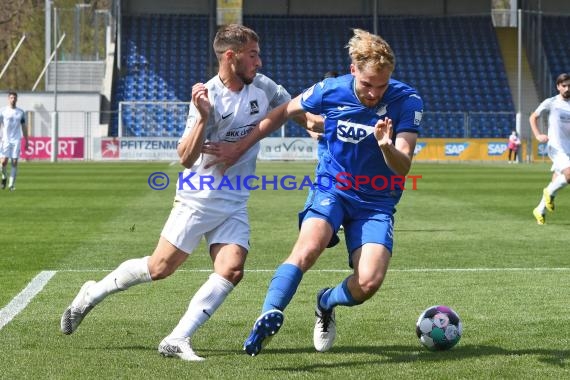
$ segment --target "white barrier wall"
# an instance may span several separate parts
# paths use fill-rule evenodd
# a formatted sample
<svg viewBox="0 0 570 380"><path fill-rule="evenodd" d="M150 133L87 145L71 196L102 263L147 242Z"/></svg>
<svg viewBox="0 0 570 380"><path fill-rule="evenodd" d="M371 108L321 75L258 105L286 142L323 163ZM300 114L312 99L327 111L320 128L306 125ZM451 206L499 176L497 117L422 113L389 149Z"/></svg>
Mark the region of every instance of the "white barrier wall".
<svg viewBox="0 0 570 380"><path fill-rule="evenodd" d="M178 138L107 138L93 137L92 144L93 160L127 160L178 161L178 156L176 150ZM261 142L260 151L258 158L261 160L315 160L317 157L317 145L316 141L310 138L266 138Z"/></svg>

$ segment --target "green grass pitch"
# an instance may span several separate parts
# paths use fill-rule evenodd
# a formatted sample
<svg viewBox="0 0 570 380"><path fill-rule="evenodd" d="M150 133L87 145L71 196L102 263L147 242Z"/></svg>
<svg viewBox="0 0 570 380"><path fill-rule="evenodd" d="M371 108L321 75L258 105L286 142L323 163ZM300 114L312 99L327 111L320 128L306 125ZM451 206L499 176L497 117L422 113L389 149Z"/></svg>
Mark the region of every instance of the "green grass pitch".
<svg viewBox="0 0 570 380"><path fill-rule="evenodd" d="M245 356L241 346L260 310L271 274L288 254L297 236L297 214L304 202L307 191L253 190L249 204L252 233L246 276L214 316L194 337L193 345L197 353L208 358L204 363L190 363L161 357L156 350L161 339L170 332L187 307L191 296L208 275L212 265L202 245L172 277L113 295L95 308L74 335L65 336L59 332L59 317L86 279L100 279L124 260L151 254L170 209L176 177L182 167L165 163L21 163L16 192L0 191L0 321L17 295L40 273L54 274L27 306L0 329L0 379L135 379L190 378L201 379L322 378L449 379L570 379L570 248L570 189L562 189L556 201L557 210L547 215L547 226L537 226L531 214L549 178L548 164L521 165L466 163L445 164L415 163L411 174L421 175L416 190L405 192L396 214L394 254L385 284L373 298L359 307L337 309L337 341L329 353L316 353L312 345L315 294L320 288L337 284L349 273L344 243L325 252L313 269L306 274L293 301L286 310L285 326L257 358ZM437 303L454 307L464 322L464 334L458 345L448 352L431 352L421 347L415 333L415 321L422 310ZM257 175L311 175L314 171L314 163L259 162ZM173 182L165 191L151 191L146 179L155 171L167 172Z"/></svg>

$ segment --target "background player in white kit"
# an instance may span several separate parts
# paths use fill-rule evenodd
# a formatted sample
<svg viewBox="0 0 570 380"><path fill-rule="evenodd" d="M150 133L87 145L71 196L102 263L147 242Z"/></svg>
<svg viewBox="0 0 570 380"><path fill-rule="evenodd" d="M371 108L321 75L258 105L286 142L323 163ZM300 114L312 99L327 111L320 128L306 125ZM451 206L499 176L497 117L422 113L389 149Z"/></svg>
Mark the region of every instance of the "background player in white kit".
<svg viewBox="0 0 570 380"><path fill-rule="evenodd" d="M554 174L551 181L543 191L543 195L539 204L533 211L533 215L539 225L545 224L545 210L554 211L554 198L559 190L566 186L570 180L570 74L564 73L557 77L556 84L559 94L544 100L532 114L529 119L531 127L536 139L542 143L548 143L547 148L548 154L553 163L552 168ZM548 121L548 128L547 135L541 133L538 127L538 118L549 112Z"/></svg>
<svg viewBox="0 0 570 380"><path fill-rule="evenodd" d="M200 184L200 178L211 175L219 185L224 167L203 168L213 156L201 153L204 144L208 142L236 141L242 138L274 108L290 100L290 95L285 89L257 71L261 66L259 39L254 30L236 24L223 27L217 32L213 45L219 64L218 74L205 83L196 83L192 89L192 100L185 130L178 147L180 161L186 169L179 180L173 209L165 225L156 248L152 256L126 261L99 282L89 281L84 284L76 297L61 317L61 331L66 334L73 333L87 313L108 295L141 283L162 279L172 274L198 245L202 237L206 239L213 265L214 271L191 299L188 309L172 332L159 344L158 351L163 355L194 361L204 360L192 350L190 338L196 330L208 320L243 277L244 265L249 246L250 231L247 210L248 190L240 186L240 190L226 186L219 190L212 190ZM259 144L251 149L233 166L225 172L225 179L234 180L254 174Z"/></svg>
<svg viewBox="0 0 570 380"><path fill-rule="evenodd" d="M18 96L16 92L9 92L8 97L8 101L9 105L0 109L0 125L2 125L2 136L0 140L0 155L2 158L2 171L1 188L5 190L8 177L7 172L8 159L11 163L11 169L8 184L10 191L14 191L17 171L18 160L20 156L21 144L22 137L26 142L25 146L26 150L29 145L26 126L25 113L22 109L16 107Z"/></svg>

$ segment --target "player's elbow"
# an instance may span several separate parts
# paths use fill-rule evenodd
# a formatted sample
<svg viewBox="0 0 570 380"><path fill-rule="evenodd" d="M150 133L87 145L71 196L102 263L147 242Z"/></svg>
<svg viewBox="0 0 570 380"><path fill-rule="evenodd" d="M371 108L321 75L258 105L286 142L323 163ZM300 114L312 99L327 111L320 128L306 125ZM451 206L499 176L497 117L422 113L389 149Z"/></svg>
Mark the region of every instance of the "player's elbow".
<svg viewBox="0 0 570 380"><path fill-rule="evenodd" d="M179 163L185 168L188 169L192 168L193 165L195 160L192 160L188 158L182 157L179 159Z"/></svg>

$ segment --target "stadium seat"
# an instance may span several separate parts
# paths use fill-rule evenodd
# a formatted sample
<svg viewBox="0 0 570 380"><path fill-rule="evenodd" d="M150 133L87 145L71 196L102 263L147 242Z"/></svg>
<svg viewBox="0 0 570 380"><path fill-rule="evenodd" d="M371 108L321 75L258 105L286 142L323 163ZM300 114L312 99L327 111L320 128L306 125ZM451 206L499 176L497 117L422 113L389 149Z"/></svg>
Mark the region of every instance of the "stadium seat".
<svg viewBox="0 0 570 380"><path fill-rule="evenodd" d="M500 112L515 113L502 59L490 16L417 17L403 16L380 16L379 33L392 45L397 57L395 77L416 87L424 99L426 110L444 115L450 112ZM204 80L208 76L207 58L204 54L196 55L195 51L207 51L210 44L208 33L209 20L207 15L166 15L123 15L123 64L126 71L116 87L112 102L117 105L119 101L189 101L192 83ZM321 78L325 71L347 72L349 63L344 47L354 28L372 29L373 19L368 16L301 16L243 15L243 22L263 36L262 45L263 72L285 87L292 95L296 95ZM421 137L457 137L467 131L474 137L473 129L465 129L466 121L452 117L450 125L442 121L450 121L449 116L442 117L439 125L430 125L435 118L425 118ZM160 128L161 133L176 136L184 129L185 119L185 114L175 121L177 127L168 127L168 116L152 119ZM293 123L287 123L286 136L307 136L306 132ZM145 135L145 124L134 132ZM148 134L156 134L152 126L148 126Z"/></svg>

